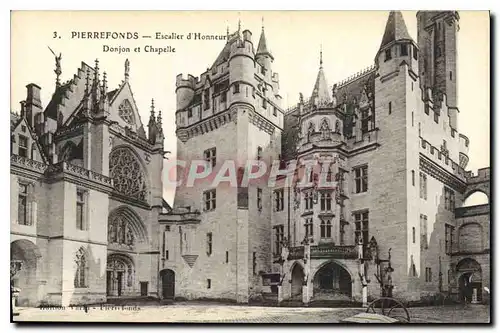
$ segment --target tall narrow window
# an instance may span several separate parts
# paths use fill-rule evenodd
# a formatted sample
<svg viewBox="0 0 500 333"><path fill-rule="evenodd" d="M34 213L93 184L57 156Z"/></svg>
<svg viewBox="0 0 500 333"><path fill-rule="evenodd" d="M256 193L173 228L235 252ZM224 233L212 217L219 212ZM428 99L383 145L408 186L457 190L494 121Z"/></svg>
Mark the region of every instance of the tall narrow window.
<svg viewBox="0 0 500 333"><path fill-rule="evenodd" d="M256 275L257 273L257 259L256 252L253 252L252 260L253 274Z"/></svg>
<svg viewBox="0 0 500 333"><path fill-rule="evenodd" d="M262 158L262 147L260 146L258 146L257 151L257 160L261 160Z"/></svg>
<svg viewBox="0 0 500 333"><path fill-rule="evenodd" d="M369 213L367 212L360 212L354 214L355 220L355 241L357 244L361 240L365 246L367 245L369 241L368 236L369 238Z"/></svg>
<svg viewBox="0 0 500 333"><path fill-rule="evenodd" d="M216 148L214 147L204 151L204 159L208 162L209 162L212 167L215 167L216 163Z"/></svg>
<svg viewBox="0 0 500 333"><path fill-rule="evenodd" d="M211 256L210 255L212 254L213 240L213 236L211 232L209 233L207 233L207 255Z"/></svg>
<svg viewBox="0 0 500 333"><path fill-rule="evenodd" d="M192 109L193 108L189 108L187 111L187 115L189 119L190 118L193 116Z"/></svg>
<svg viewBox="0 0 500 333"><path fill-rule="evenodd" d="M331 238L331 232L332 228L331 221L329 220L322 220L321 224L320 225L320 234L321 238Z"/></svg>
<svg viewBox="0 0 500 333"><path fill-rule="evenodd" d="M30 225L30 221L28 211L28 185L26 184L21 184L20 182L19 186L18 203L18 223L22 225Z"/></svg>
<svg viewBox="0 0 500 333"><path fill-rule="evenodd" d="M304 226L305 226L305 236L308 237L312 237L313 235L313 219L311 218L306 218Z"/></svg>
<svg viewBox="0 0 500 333"><path fill-rule="evenodd" d="M81 247L77 252L75 258L75 260L77 268L75 273L74 286L76 288L83 288L87 287L87 256L85 250Z"/></svg>
<svg viewBox="0 0 500 333"><path fill-rule="evenodd" d="M355 193L359 193L366 192L368 189L368 166L363 166L354 168Z"/></svg>
<svg viewBox="0 0 500 333"><path fill-rule="evenodd" d="M239 93L240 91L240 87L239 83L235 83L233 86L233 94Z"/></svg>
<svg viewBox="0 0 500 333"><path fill-rule="evenodd" d="M305 192L304 193L305 205L305 209L308 210L313 209L313 193L309 191Z"/></svg>
<svg viewBox="0 0 500 333"><path fill-rule="evenodd" d="M421 172L420 175L420 198L427 200L427 179L426 174L425 174Z"/></svg>
<svg viewBox="0 0 500 333"><path fill-rule="evenodd" d="M283 211L284 209L284 189L279 189L274 191L275 201L275 211Z"/></svg>
<svg viewBox="0 0 500 333"><path fill-rule="evenodd" d="M414 125L414 112L412 112L411 115L411 122L413 128Z"/></svg>
<svg viewBox="0 0 500 333"><path fill-rule="evenodd" d="M430 267L426 267L425 272L426 273L425 278L425 282L432 282L432 271Z"/></svg>
<svg viewBox="0 0 500 333"><path fill-rule="evenodd" d="M211 289L211 284L212 286L211 280L212 279L207 279L207 289Z"/></svg>
<svg viewBox="0 0 500 333"><path fill-rule="evenodd" d="M206 110L210 108L210 90L208 89L207 88L204 92L204 110Z"/></svg>
<svg viewBox="0 0 500 333"><path fill-rule="evenodd" d="M385 60L383 61L388 61L392 59L391 49L387 49L385 52Z"/></svg>
<svg viewBox="0 0 500 333"><path fill-rule="evenodd" d="M454 191L451 189L447 187L444 188L445 202L445 209L451 211L453 211L455 208L455 204Z"/></svg>
<svg viewBox="0 0 500 333"><path fill-rule="evenodd" d="M84 230L86 229L85 222L85 192L82 190L77 190L76 211L76 226L78 230Z"/></svg>
<svg viewBox="0 0 500 333"><path fill-rule="evenodd" d="M262 190L261 188L257 188L257 207L260 212L262 209Z"/></svg>
<svg viewBox="0 0 500 333"><path fill-rule="evenodd" d="M415 172L413 169L411 172L412 181L412 185L415 186Z"/></svg>
<svg viewBox="0 0 500 333"><path fill-rule="evenodd" d="M416 241L416 231L415 227L412 227L412 243L415 243Z"/></svg>
<svg viewBox="0 0 500 333"><path fill-rule="evenodd" d="M229 251L226 251L226 258L225 262L228 263L229 263Z"/></svg>
<svg viewBox="0 0 500 333"><path fill-rule="evenodd" d="M321 211L331 211L332 209L332 196L330 192L325 192L321 193L320 203Z"/></svg>
<svg viewBox="0 0 500 333"><path fill-rule="evenodd" d="M426 215L421 214L420 216L421 244L421 249L428 249L428 243L427 224L428 220Z"/></svg>
<svg viewBox="0 0 500 333"><path fill-rule="evenodd" d="M388 108L389 110L389 114L393 113L392 112L392 102L389 102Z"/></svg>
<svg viewBox="0 0 500 333"><path fill-rule="evenodd" d="M277 109L274 105L273 110L273 116L277 116Z"/></svg>
<svg viewBox="0 0 500 333"><path fill-rule="evenodd" d="M28 157L28 138L25 136L19 135L18 154L19 156L24 157Z"/></svg>
<svg viewBox="0 0 500 333"><path fill-rule="evenodd" d="M413 58L416 60L418 60L418 50L416 46L413 46Z"/></svg>
<svg viewBox="0 0 500 333"><path fill-rule="evenodd" d="M345 225L346 225L342 220L340 223L340 232L339 230L340 236L340 245L344 245L345 241Z"/></svg>
<svg viewBox="0 0 500 333"><path fill-rule="evenodd" d="M408 45L406 44L401 44L400 46L401 56L407 56L408 54Z"/></svg>
<svg viewBox="0 0 500 333"><path fill-rule="evenodd" d="M282 244L284 237L284 226L282 225L278 225L274 227L275 237L274 255L280 255L282 250Z"/></svg>
<svg viewBox="0 0 500 333"><path fill-rule="evenodd" d="M207 211L215 210L216 208L216 191L214 188L213 190L205 191L203 195L204 197L204 201L205 207L204 205L204 210Z"/></svg>
<svg viewBox="0 0 500 333"><path fill-rule="evenodd" d="M445 248L446 254L451 254L453 251L453 243L454 227L450 225L446 224L445 227Z"/></svg>

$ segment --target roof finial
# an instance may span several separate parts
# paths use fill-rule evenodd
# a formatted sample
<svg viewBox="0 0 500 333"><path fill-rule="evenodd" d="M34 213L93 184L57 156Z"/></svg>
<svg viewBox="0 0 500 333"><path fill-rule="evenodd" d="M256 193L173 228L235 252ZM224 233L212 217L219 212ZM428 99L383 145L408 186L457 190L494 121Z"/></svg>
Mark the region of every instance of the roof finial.
<svg viewBox="0 0 500 333"><path fill-rule="evenodd" d="M238 34L240 34L241 28L241 20L240 13L238 13Z"/></svg>
<svg viewBox="0 0 500 333"><path fill-rule="evenodd" d="M154 103L154 99L152 99L151 102L151 115L154 119L154 107L155 109Z"/></svg>
<svg viewBox="0 0 500 333"><path fill-rule="evenodd" d="M227 35L226 40L227 38L227 44L229 42L230 36L229 25L227 25Z"/></svg>
<svg viewBox="0 0 500 333"><path fill-rule="evenodd" d="M264 17L262 17L262 31L264 31Z"/></svg>
<svg viewBox="0 0 500 333"><path fill-rule="evenodd" d="M323 66L322 51L322 44L320 44L320 68L324 67Z"/></svg>
<svg viewBox="0 0 500 333"><path fill-rule="evenodd" d="M128 82L129 78L130 64L129 59L128 61L128 57L125 61L124 67L125 66L124 74L125 78L125 82Z"/></svg>

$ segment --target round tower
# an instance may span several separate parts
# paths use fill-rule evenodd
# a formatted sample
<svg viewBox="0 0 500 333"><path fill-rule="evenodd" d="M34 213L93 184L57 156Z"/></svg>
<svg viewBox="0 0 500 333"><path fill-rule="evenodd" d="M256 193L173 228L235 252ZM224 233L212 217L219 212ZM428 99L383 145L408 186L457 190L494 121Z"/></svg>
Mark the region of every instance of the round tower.
<svg viewBox="0 0 500 333"><path fill-rule="evenodd" d="M254 76L255 70L255 62L253 54L253 45L251 39L251 31L245 30L242 37L238 31L236 39L232 43L230 47L229 62L229 81L230 91L229 96L231 96L229 100L230 103L237 101L245 101L253 105L253 91L255 88L254 84L255 80Z"/></svg>

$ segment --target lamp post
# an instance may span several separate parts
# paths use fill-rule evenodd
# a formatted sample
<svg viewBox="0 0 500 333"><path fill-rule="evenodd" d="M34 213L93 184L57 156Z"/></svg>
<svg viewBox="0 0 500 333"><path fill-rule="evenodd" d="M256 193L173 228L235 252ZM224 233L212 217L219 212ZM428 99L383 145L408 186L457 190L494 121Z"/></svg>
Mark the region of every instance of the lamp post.
<svg viewBox="0 0 500 333"><path fill-rule="evenodd" d="M18 316L19 314L16 310L16 300L18 297L20 292L20 288L14 287L14 278L21 269L23 264L21 260L11 260L10 265L10 275L11 289L12 315L14 316Z"/></svg>

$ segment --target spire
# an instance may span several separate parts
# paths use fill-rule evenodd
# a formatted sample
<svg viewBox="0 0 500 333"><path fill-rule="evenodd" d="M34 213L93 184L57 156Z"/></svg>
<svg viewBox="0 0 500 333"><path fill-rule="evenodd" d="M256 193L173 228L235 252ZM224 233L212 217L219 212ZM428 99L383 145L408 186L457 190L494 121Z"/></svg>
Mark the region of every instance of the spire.
<svg viewBox="0 0 500 333"><path fill-rule="evenodd" d="M256 56L262 55L266 55L270 56L273 60L273 57L272 55L269 51L267 47L267 43L264 30L263 19L262 20L262 29L260 37L259 42L257 49Z"/></svg>
<svg viewBox="0 0 500 333"><path fill-rule="evenodd" d="M106 94L108 89L107 82L107 76L106 72L103 72L103 76L102 89L102 93L105 97L105 93Z"/></svg>
<svg viewBox="0 0 500 333"><path fill-rule="evenodd" d="M312 101L318 104L323 104L331 102L331 98L326 79L323 69L322 48L320 50L320 65L316 81L311 96Z"/></svg>
<svg viewBox="0 0 500 333"><path fill-rule="evenodd" d="M227 31L226 32L227 36L226 34L227 43L229 43L230 35L229 29L229 25L227 25Z"/></svg>
<svg viewBox="0 0 500 333"><path fill-rule="evenodd" d="M154 121L155 119L155 114L154 107L155 109L154 103L154 99L152 99L151 102L151 107L150 122L151 120Z"/></svg>
<svg viewBox="0 0 500 333"><path fill-rule="evenodd" d="M320 44L320 69L324 68L323 67L323 63L322 52L322 44Z"/></svg>
<svg viewBox="0 0 500 333"><path fill-rule="evenodd" d="M386 25L385 30L380 48L381 48L390 43L394 41L401 40L412 40L408 32L402 13L399 11L391 11L388 18Z"/></svg>

